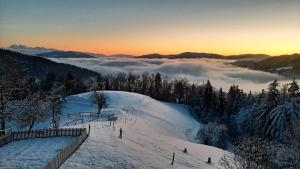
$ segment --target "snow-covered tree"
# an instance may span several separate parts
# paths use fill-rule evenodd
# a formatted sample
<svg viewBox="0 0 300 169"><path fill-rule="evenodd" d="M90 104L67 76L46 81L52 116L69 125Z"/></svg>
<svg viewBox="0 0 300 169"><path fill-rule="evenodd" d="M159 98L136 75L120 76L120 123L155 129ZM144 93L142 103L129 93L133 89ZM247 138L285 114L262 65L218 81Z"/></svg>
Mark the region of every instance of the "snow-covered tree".
<svg viewBox="0 0 300 169"><path fill-rule="evenodd" d="M226 169L269 169L271 161L269 153L269 149L270 147L269 143L261 139L256 138L252 137L245 137L236 147L236 148L233 153L225 153L223 157L220 159L219 164L225 168Z"/></svg>
<svg viewBox="0 0 300 169"><path fill-rule="evenodd" d="M289 102L284 103L286 104L280 105L275 108L268 114L267 114L265 123L266 123L263 129L265 132L264 134L269 137L280 141L282 140L285 132L288 132L292 134L296 132L293 127L296 122L300 120L300 105L295 98L291 100L293 101Z"/></svg>
<svg viewBox="0 0 300 169"><path fill-rule="evenodd" d="M199 129L197 135L198 138L202 144L210 145L221 148L225 148L226 144L225 145L225 141L227 137L227 128L225 125L214 123L208 123Z"/></svg>
<svg viewBox="0 0 300 169"><path fill-rule="evenodd" d="M289 86L288 91L291 97L295 97L300 96L299 94L300 94L299 90L299 86L296 80L295 81L295 77L294 76L293 81L289 84L290 88Z"/></svg>
<svg viewBox="0 0 300 169"><path fill-rule="evenodd" d="M299 148L296 148L294 147L281 144L276 144L278 145L272 145L270 148L270 169L299 169L300 167L300 153Z"/></svg>
<svg viewBox="0 0 300 169"><path fill-rule="evenodd" d="M279 84L278 83L276 78L269 86L268 91L265 98L264 99L257 108L256 110L256 114L257 116L255 120L256 125L257 123L257 128L256 133L262 137L268 137L266 134L269 129L270 125L271 124L267 123L269 116L270 118L270 113L273 109L277 107L279 103L280 93L279 95L279 90L277 89Z"/></svg>

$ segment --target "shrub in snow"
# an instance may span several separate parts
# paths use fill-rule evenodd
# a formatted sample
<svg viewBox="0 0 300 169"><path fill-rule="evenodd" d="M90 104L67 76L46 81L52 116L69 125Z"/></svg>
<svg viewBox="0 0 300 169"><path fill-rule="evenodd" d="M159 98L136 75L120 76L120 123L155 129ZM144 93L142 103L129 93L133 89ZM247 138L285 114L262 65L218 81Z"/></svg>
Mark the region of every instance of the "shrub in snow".
<svg viewBox="0 0 300 169"><path fill-rule="evenodd" d="M236 148L233 153L229 153L227 151L218 163L226 169L268 169L270 165L269 146L270 148L269 143L260 139L254 138L248 137L250 138L245 138Z"/></svg>
<svg viewBox="0 0 300 169"><path fill-rule="evenodd" d="M200 128L197 134L197 136L200 140L201 143L204 144L213 146L221 148L225 148L225 141L227 137L227 128L225 125L214 123L209 123Z"/></svg>
<svg viewBox="0 0 300 169"><path fill-rule="evenodd" d="M276 145L272 147L270 157L271 155L271 163L270 168L275 169L299 169L300 167L300 150L294 147L290 147L283 145Z"/></svg>
<svg viewBox="0 0 300 169"><path fill-rule="evenodd" d="M300 169L300 150L293 146L288 146L280 144L275 144L271 142L268 142L262 139L251 137L247 137L240 142L237 146L233 153L225 153L218 163L226 169Z"/></svg>

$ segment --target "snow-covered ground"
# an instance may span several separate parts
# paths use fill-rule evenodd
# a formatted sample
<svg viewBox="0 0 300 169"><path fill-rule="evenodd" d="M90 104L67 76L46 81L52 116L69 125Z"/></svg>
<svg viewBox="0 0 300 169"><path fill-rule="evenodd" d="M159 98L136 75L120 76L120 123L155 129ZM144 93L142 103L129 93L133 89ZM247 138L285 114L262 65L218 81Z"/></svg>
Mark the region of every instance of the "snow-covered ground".
<svg viewBox="0 0 300 169"><path fill-rule="evenodd" d="M53 137L49 138L41 138L29 139L14 141L1 147L0 148L0 169L24 169L28 168L33 169L39 169L45 167L49 161L53 159L59 152L73 141L77 137Z"/></svg>
<svg viewBox="0 0 300 169"><path fill-rule="evenodd" d="M196 143L195 135L200 125L190 114L187 107L183 105L173 104L160 102L143 95L133 93L113 91L104 91L107 102L107 106L103 109L101 117L99 121L90 122L91 126L91 133L89 137L73 155L63 164L61 168L66 169L73 169L78 168L82 169L95 168L101 168L105 169L110 168L154 168L158 169L162 168L176 168L180 169L189 168L201 168L206 169L215 168L219 168L218 161L225 151L214 147L202 145ZM95 105L91 105L89 99L91 92L73 96L68 98L68 102L64 110L64 114L84 112L94 112L98 109ZM118 117L115 127L108 125L107 116L113 114ZM173 166L171 165L172 153L175 152L175 161ZM119 129L123 128L123 138L119 139ZM212 165L206 162L209 156L212 158ZM184 148L187 148L188 153L183 152ZM75 126L82 127L82 124Z"/></svg>

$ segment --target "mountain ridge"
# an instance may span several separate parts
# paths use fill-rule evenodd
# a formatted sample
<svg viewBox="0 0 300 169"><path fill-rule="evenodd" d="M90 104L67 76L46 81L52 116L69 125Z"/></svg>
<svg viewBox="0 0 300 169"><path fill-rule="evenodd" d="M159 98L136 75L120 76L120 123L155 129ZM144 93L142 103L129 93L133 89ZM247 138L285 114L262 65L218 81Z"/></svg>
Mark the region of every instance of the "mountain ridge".
<svg viewBox="0 0 300 169"><path fill-rule="evenodd" d="M46 77L48 73L54 73L58 75L64 75L68 73L70 73L79 78L85 78L87 79L93 77L97 77L98 73L87 69L78 67L71 65L62 63L58 63L50 60L46 58L28 55L25 55L20 53L2 49L0 49L0 71L1 73L1 68L12 67L19 72L25 72L32 76L42 79Z"/></svg>

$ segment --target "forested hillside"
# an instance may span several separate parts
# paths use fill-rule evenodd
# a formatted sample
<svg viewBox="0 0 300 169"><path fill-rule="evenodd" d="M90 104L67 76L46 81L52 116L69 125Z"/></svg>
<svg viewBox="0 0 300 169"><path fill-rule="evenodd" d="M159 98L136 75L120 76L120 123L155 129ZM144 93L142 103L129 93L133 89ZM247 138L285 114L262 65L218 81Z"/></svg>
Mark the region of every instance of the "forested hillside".
<svg viewBox="0 0 300 169"><path fill-rule="evenodd" d="M39 78L40 79L45 79L49 73L53 73L57 75L64 75L68 73L70 73L76 77L84 78L87 79L91 77L96 77L97 73L90 70L66 64L58 63L52 61L44 58L33 56L25 55L20 53L14 52L7 50L0 49L0 69L5 69L8 67L13 68L17 71L26 73L28 75Z"/></svg>
<svg viewBox="0 0 300 169"><path fill-rule="evenodd" d="M289 77L295 76L299 78L300 76L300 54L294 54L290 55L284 55L268 58L257 62L255 61L239 61L232 63L237 66L246 67L252 69L265 71L269 72L276 73Z"/></svg>

